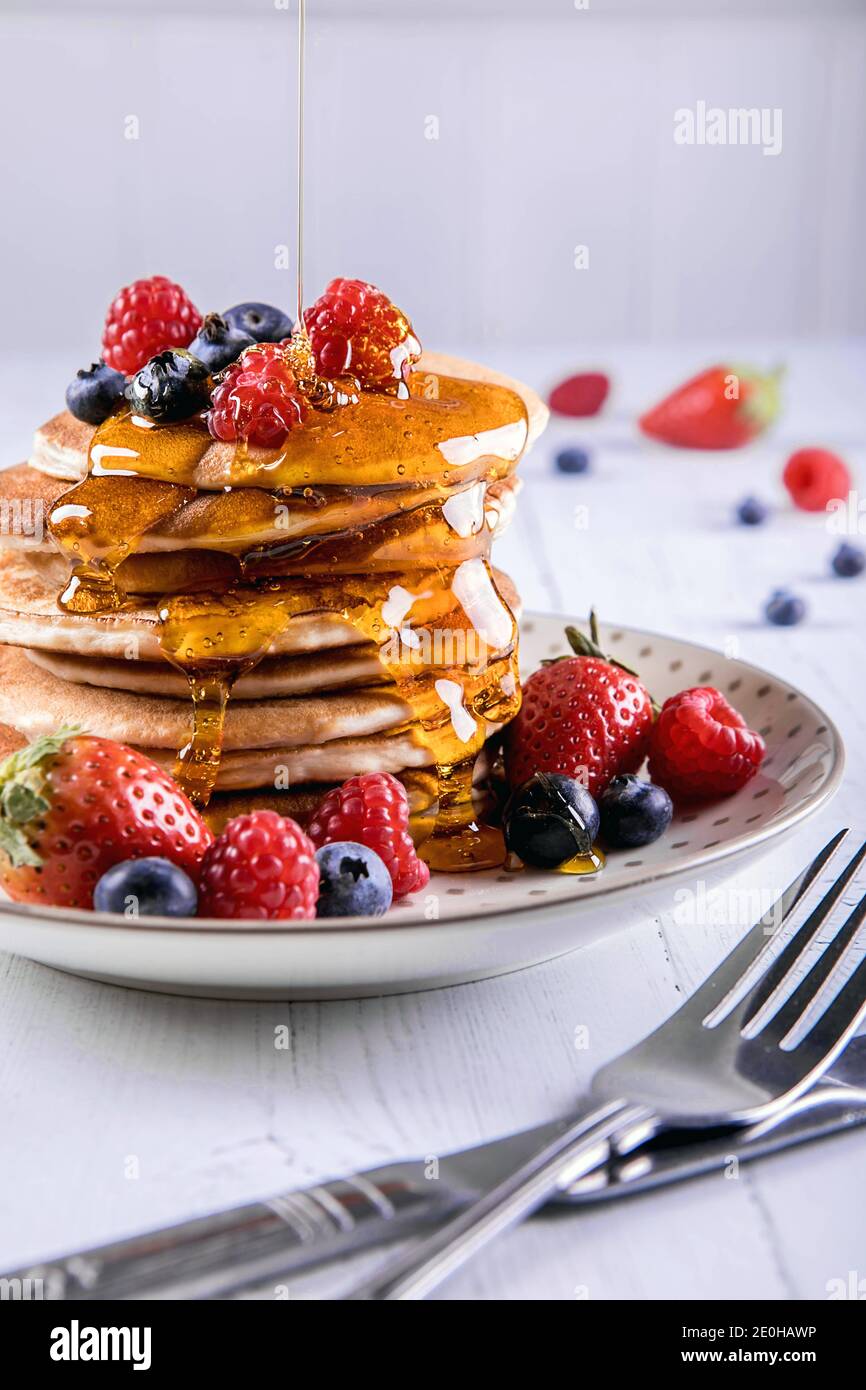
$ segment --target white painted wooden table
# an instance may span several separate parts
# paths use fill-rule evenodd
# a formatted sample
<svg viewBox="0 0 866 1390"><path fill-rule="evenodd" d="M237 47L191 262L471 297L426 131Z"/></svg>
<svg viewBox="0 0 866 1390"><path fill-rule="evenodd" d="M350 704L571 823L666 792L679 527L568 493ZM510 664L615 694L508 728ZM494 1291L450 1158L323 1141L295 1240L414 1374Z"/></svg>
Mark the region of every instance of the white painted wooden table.
<svg viewBox="0 0 866 1390"><path fill-rule="evenodd" d="M0 955L0 1204L0 1269L407 1154L434 1154L549 1118L570 1104L596 1066L663 1019L730 948L743 926L681 926L671 916L673 885L624 914L622 935L535 969L477 985L381 1000L291 1005L199 1001L129 992L63 976L20 959ZM527 607L576 613L596 604L607 617L738 650L800 685L826 706L848 742L848 781L833 807L776 852L760 872L782 883L839 824L864 830L866 578L846 583L828 577L832 543L821 522L785 508L778 475L792 446L824 442L842 449L866 487L866 424L863 417L864 345L754 349L758 362L789 361L788 412L773 439L741 453L697 456L638 446L628 418L679 377L742 345L717 344L674 351L610 350L602 362L617 364L617 387L605 422L554 428L527 464L519 520L496 556L518 581ZM865 1132L743 1167L737 1181L713 1176L644 1198L533 1221L508 1236L449 1285L443 1296L465 1299L824 1297L828 1279L866 1274ZM4 458L21 458L31 426L55 408L55 387L69 372L59 363L56 376L21 374L2 415ZM810 619L797 630L770 629L759 618L763 600L779 584L792 584L810 603ZM602 354L576 351L573 361L501 353L495 363L546 386L561 368L596 365ZM731 526L732 505L752 490L780 503L780 513L761 531ZM551 453L568 438L588 445L594 453L591 476L567 479L552 472ZM274 1029L290 1027L291 1049L274 1049ZM589 1027L589 1050L572 1046L578 1024ZM575 529L576 504L588 506L588 529Z"/></svg>

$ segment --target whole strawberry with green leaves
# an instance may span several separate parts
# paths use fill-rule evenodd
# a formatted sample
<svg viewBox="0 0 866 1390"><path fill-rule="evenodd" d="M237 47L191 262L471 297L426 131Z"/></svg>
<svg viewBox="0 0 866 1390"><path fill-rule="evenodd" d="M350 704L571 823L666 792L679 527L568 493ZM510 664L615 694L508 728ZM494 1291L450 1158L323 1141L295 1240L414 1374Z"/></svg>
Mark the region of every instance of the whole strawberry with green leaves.
<svg viewBox="0 0 866 1390"><path fill-rule="evenodd" d="M740 447L760 435L775 419L779 411L781 370L766 374L744 366L721 365L708 369L683 384L642 416L638 423L643 433L656 440L677 447L698 450L726 449Z"/></svg>
<svg viewBox="0 0 866 1390"><path fill-rule="evenodd" d="M520 786L536 772L559 773L579 779L593 796L598 796L614 776L638 770L646 754L655 711L652 698L636 673L605 656L599 645L596 619L592 614L590 638L571 626L565 632L574 654L546 663L524 683L521 710L506 731L504 750L507 776L511 787Z"/></svg>
<svg viewBox="0 0 866 1390"><path fill-rule="evenodd" d="M0 766L0 883L13 900L72 908L92 908L93 890L100 877L116 863L133 858L158 855L171 861L197 880L201 858L214 838L204 821L171 777L149 758L131 748L108 739L85 735L75 727L64 727L12 753Z"/></svg>

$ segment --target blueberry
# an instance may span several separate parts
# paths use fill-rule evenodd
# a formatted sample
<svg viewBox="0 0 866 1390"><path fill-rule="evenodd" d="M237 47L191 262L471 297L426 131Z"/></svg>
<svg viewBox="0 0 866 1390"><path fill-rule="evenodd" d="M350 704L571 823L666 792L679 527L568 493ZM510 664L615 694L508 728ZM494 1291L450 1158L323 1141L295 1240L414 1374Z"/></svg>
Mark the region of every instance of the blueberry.
<svg viewBox="0 0 866 1390"><path fill-rule="evenodd" d="M126 387L125 394L135 413L162 422L171 422L185 419L208 407L212 384L209 371L205 364L185 349L169 349L154 356L132 377Z"/></svg>
<svg viewBox="0 0 866 1390"><path fill-rule="evenodd" d="M806 606L803 600L786 590L776 590L766 605L764 611L766 619L773 624L783 626L791 626L799 624L806 615Z"/></svg>
<svg viewBox="0 0 866 1390"><path fill-rule="evenodd" d="M257 342L279 342L291 335L293 330L293 322L282 310L270 305L254 302L246 302L231 307L224 312L223 317L232 328L249 335Z"/></svg>
<svg viewBox="0 0 866 1390"><path fill-rule="evenodd" d="M188 351L206 365L212 374L219 372L236 360L245 349L253 345L256 340L249 334L229 325L223 317L214 312L206 316L198 333L188 347Z"/></svg>
<svg viewBox="0 0 866 1390"><path fill-rule="evenodd" d="M662 835L671 823L673 806L670 796L662 787L629 774L615 777L601 795L599 805L603 838L611 848L637 848L652 843Z"/></svg>
<svg viewBox="0 0 866 1390"><path fill-rule="evenodd" d="M845 542L840 545L832 558L831 565L836 575L840 577L855 577L862 573L866 565L866 555L862 549Z"/></svg>
<svg viewBox="0 0 866 1390"><path fill-rule="evenodd" d="M570 474L581 474L590 470L590 457L588 451L576 446L570 446L558 452L555 457L555 463L558 470Z"/></svg>
<svg viewBox="0 0 866 1390"><path fill-rule="evenodd" d="M184 870L162 857L145 857L121 861L110 868L97 882L94 892L94 908L98 911L121 913L128 917L148 916L191 917L196 914L198 896L196 886Z"/></svg>
<svg viewBox="0 0 866 1390"><path fill-rule="evenodd" d="M744 499L737 507L736 514L737 518L741 524L749 526L757 526L762 524L767 520L768 510L766 504L757 498L751 496Z"/></svg>
<svg viewBox="0 0 866 1390"><path fill-rule="evenodd" d="M81 369L66 389L66 403L71 415L87 424L98 425L104 421L123 399L126 380L123 374L108 367L102 359L86 369Z"/></svg>
<svg viewBox="0 0 866 1390"><path fill-rule="evenodd" d="M371 849L359 843L347 841L328 844L317 850L316 857L320 870L320 885L316 916L325 918L356 915L381 916L390 908L393 894L392 880L382 859Z"/></svg>
<svg viewBox="0 0 866 1390"><path fill-rule="evenodd" d="M513 793L503 810L503 827L508 849L516 854L524 863L533 867L554 869L578 855L585 855L590 852L599 827L599 813L594 799L580 782L566 775L538 772Z"/></svg>

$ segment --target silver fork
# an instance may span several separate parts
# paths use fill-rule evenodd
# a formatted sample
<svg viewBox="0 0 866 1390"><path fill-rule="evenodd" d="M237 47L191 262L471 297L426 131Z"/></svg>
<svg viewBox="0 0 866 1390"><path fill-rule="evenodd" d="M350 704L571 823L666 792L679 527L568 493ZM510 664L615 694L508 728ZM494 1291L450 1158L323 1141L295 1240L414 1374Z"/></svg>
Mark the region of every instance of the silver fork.
<svg viewBox="0 0 866 1390"><path fill-rule="evenodd" d="M425 1297L495 1235L530 1213L552 1194L617 1153L627 1153L663 1128L755 1123L773 1114L808 1089L830 1066L866 1014L866 955L830 1000L824 999L844 969L866 913L866 895L855 905L835 936L798 982L797 972L866 855L865 843L779 952L767 934L798 908L848 832L841 830L683 1006L654 1033L595 1073L588 1095L596 1104L564 1119L560 1132L506 1177L415 1245L343 1295L347 1299L409 1300Z"/></svg>

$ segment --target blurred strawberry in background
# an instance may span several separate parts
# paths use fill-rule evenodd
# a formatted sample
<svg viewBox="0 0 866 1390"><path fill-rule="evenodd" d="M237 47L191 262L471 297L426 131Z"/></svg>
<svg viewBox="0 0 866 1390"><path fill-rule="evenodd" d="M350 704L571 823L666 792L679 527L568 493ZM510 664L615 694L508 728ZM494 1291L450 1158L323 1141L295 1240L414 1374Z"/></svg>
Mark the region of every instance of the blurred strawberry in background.
<svg viewBox="0 0 866 1390"><path fill-rule="evenodd" d="M704 371L678 388L640 418L639 427L648 437L673 446L694 449L727 449L742 446L760 435L777 416L780 405L780 369L766 375L749 368L719 365Z"/></svg>

